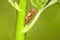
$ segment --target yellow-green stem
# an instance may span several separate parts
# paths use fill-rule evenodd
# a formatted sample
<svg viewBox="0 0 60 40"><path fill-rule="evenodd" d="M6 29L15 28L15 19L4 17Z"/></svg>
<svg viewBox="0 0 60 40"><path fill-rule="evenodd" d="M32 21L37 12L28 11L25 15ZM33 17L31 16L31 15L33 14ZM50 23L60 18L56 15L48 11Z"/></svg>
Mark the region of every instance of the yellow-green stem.
<svg viewBox="0 0 60 40"><path fill-rule="evenodd" d="M26 7L27 0L20 0L19 5L19 9L23 10L22 11L18 11L18 16L17 17L18 19L17 20L16 33L16 40L24 40L25 35L26 34L21 31L25 28L24 27L25 19Z"/></svg>
<svg viewBox="0 0 60 40"><path fill-rule="evenodd" d="M18 17L16 29L16 40L24 40L24 34L25 33L21 32L24 28L24 12L18 12Z"/></svg>

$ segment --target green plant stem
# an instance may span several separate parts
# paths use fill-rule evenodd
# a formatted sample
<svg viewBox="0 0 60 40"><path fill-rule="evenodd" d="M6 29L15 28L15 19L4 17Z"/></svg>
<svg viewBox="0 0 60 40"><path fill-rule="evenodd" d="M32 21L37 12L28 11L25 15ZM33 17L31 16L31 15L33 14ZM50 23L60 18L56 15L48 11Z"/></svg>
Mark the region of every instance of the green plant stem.
<svg viewBox="0 0 60 40"><path fill-rule="evenodd" d="M27 0L20 0L19 5L19 9L23 10L22 11L18 11L18 16L16 29L16 40L24 40L25 35L26 34L21 31L25 28L24 27L25 19L26 7Z"/></svg>

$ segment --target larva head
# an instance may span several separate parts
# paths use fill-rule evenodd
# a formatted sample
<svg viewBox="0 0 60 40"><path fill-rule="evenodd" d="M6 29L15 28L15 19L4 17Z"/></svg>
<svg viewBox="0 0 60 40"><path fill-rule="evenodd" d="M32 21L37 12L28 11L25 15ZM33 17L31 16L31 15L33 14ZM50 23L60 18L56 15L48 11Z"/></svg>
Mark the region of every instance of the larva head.
<svg viewBox="0 0 60 40"><path fill-rule="evenodd" d="M35 10L34 8L30 10L31 15L34 15L36 12L36 8Z"/></svg>

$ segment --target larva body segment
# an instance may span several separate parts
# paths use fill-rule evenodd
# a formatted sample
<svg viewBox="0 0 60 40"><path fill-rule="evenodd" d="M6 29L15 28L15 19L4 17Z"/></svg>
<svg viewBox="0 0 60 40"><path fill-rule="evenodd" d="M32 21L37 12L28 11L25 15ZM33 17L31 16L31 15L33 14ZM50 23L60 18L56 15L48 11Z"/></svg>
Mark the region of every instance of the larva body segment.
<svg viewBox="0 0 60 40"><path fill-rule="evenodd" d="M31 9L27 16L26 15L25 23L28 24L31 20L36 12L36 9Z"/></svg>

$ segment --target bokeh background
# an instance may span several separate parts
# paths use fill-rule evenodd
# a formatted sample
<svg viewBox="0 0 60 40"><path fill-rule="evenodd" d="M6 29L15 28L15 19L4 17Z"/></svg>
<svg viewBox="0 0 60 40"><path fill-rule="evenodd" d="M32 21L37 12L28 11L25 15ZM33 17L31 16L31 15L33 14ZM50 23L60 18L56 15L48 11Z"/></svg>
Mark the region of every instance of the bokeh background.
<svg viewBox="0 0 60 40"><path fill-rule="evenodd" d="M60 4L58 3L57 3L53 5L44 10L43 12L39 18L36 22L31 30L31 31L26 34L26 40L60 40ZM11 6L8 2L8 0L0 0L0 40L15 40L15 34L16 24L17 14L16 10L12 7ZM29 1L27 3L27 10L28 10L31 8L33 8L33 7ZM18 2L18 0L14 0L17 2ZM28 12L28 11L27 11L27 12Z"/></svg>

